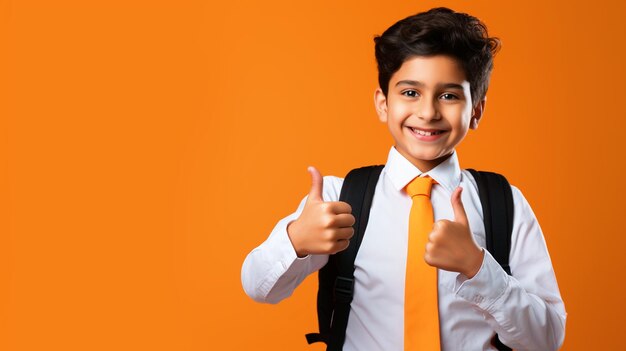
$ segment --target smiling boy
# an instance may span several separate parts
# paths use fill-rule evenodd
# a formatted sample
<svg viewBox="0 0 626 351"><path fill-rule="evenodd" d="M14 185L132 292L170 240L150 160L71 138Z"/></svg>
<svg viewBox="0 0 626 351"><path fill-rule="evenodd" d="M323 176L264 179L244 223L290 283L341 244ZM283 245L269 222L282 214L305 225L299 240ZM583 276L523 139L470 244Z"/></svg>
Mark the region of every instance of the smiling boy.
<svg viewBox="0 0 626 351"><path fill-rule="evenodd" d="M470 172L461 169L455 149L471 129L477 129L485 110L486 94L494 55L500 46L497 39L488 37L485 26L474 17L443 8L437 8L401 20L375 39L379 76L379 87L375 92L375 107L381 122L386 123L394 141L376 187L366 231L355 262L354 289L343 350L408 350L407 335L428 338L418 330L410 330L405 335L405 286L410 264L423 265L431 268L436 276L436 296L434 309L438 312L436 344L427 349L458 350L497 350L491 341L496 333L504 344L517 350L557 350L563 342L566 315L542 232L529 204L517 187L511 186L514 208L513 228L509 264L513 275L508 275L486 249L481 203L476 182ZM313 182L310 191L294 213L279 221L267 240L249 254L242 267L242 283L247 294L257 301L276 303L289 296L305 277L323 267L328 261L329 256L347 248L353 233L354 219L350 205L338 200L344 179L330 176L322 177L315 168L309 167ZM431 177L435 182L430 193L434 224L428 234L419 260L409 259L409 216L412 204L407 187L417 177Z"/></svg>
<svg viewBox="0 0 626 351"><path fill-rule="evenodd" d="M454 154L454 149L465 137L469 128L476 129L484 111L485 98L473 105L471 97L470 85L463 70L456 59L449 56L437 55L432 57L418 56L406 60L394 74L389 82L390 89L385 93L379 87L375 92L375 102L380 121L386 123L395 143L395 148L399 154L423 172L428 172ZM431 240L432 245L426 247L425 259L428 264L442 269L464 273L467 278L473 277L480 267L483 260L482 250L469 234L455 232L456 227L446 223L447 227L441 230L434 229L434 238L440 231L449 237L443 239L462 250L462 254L446 257L438 252L438 241ZM464 210L459 198L462 188L458 188L452 195L453 206L457 203L460 210Z"/></svg>

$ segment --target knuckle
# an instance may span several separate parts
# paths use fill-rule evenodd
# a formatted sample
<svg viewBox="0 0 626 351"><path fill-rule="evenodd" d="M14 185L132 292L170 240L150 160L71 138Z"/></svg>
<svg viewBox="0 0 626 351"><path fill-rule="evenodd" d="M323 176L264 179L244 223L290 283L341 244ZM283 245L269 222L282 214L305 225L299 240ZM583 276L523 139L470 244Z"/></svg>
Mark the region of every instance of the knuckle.
<svg viewBox="0 0 626 351"><path fill-rule="evenodd" d="M350 204L346 203L345 202L346 212L351 213L352 213L352 208Z"/></svg>
<svg viewBox="0 0 626 351"><path fill-rule="evenodd" d="M354 230L351 226L348 231L348 238L352 238L354 234Z"/></svg>
<svg viewBox="0 0 626 351"><path fill-rule="evenodd" d="M334 253L336 252L336 248L334 242L329 242L323 247L325 247L325 251L329 253Z"/></svg>
<svg viewBox="0 0 626 351"><path fill-rule="evenodd" d="M335 202L325 202L324 205L324 211L327 213L332 213L336 210L337 206L337 203Z"/></svg>
<svg viewBox="0 0 626 351"><path fill-rule="evenodd" d="M349 241L347 240L340 240L339 242L338 240L335 246L335 251L338 252L345 250L348 246L349 245Z"/></svg>
<svg viewBox="0 0 626 351"><path fill-rule="evenodd" d="M428 236L429 244L435 241L436 241L438 236L436 231L432 231Z"/></svg>
<svg viewBox="0 0 626 351"><path fill-rule="evenodd" d="M323 228L329 228L332 226L333 218L330 216L323 216L322 220L321 218L321 223Z"/></svg>
<svg viewBox="0 0 626 351"><path fill-rule="evenodd" d="M345 242L342 248L342 250L346 250L349 246L350 245L350 241L349 240L345 240Z"/></svg>
<svg viewBox="0 0 626 351"><path fill-rule="evenodd" d="M349 225L350 226L354 225L356 221L355 217L351 214L348 214L346 218Z"/></svg>
<svg viewBox="0 0 626 351"><path fill-rule="evenodd" d="M427 253L424 254L424 260L427 264L432 266L434 263L434 261L432 255L427 252Z"/></svg>
<svg viewBox="0 0 626 351"><path fill-rule="evenodd" d="M335 216L328 216L327 223L327 227L331 228L336 227L337 223L337 220Z"/></svg>
<svg viewBox="0 0 626 351"><path fill-rule="evenodd" d="M434 250L435 248L435 244L431 243L433 242L429 242L426 244L425 251L427 254L431 254Z"/></svg>

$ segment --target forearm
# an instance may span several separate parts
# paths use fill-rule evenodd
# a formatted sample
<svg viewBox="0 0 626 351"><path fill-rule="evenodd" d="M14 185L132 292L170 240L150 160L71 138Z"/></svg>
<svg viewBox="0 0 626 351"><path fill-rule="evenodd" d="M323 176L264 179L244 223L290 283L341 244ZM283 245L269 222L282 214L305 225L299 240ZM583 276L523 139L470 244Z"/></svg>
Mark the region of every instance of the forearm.
<svg viewBox="0 0 626 351"><path fill-rule="evenodd" d="M562 345L565 331L565 313L562 302L557 289L546 288L535 292L530 292L523 287L518 280L506 274L491 255L487 253L481 269L475 277L462 283L457 291L458 295L475 304L483 313L487 322L491 325L503 343L516 350L556 350Z"/></svg>
<svg viewBox="0 0 626 351"><path fill-rule="evenodd" d="M559 314L552 303L558 301L547 301L537 295L526 292L515 279L510 279L509 285L503 294L493 306L487 309L492 318L487 319L499 335L501 341L516 350L558 350L562 345L565 334L565 315Z"/></svg>
<svg viewBox="0 0 626 351"><path fill-rule="evenodd" d="M247 255L242 267L241 277L243 287L246 294L256 301L266 303L277 303L291 295L295 289L307 276L325 265L328 258L323 255L308 256L303 258L298 258L294 249L287 235L286 228L287 224L294 219L292 215L280 221L276 226L267 240Z"/></svg>

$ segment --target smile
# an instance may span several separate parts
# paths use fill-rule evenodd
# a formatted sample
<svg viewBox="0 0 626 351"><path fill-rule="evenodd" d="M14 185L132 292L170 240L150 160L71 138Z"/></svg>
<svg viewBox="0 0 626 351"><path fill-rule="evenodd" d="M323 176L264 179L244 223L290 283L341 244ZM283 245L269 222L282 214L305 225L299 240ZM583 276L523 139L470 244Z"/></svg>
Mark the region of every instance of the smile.
<svg viewBox="0 0 626 351"><path fill-rule="evenodd" d="M437 140L441 138L443 134L447 132L446 130L434 130L436 129L425 130L407 126L413 136L418 140L425 142L432 142Z"/></svg>
<svg viewBox="0 0 626 351"><path fill-rule="evenodd" d="M446 131L441 130L431 131L427 131L411 127L408 127L415 133L421 135L427 136L438 135L443 133Z"/></svg>

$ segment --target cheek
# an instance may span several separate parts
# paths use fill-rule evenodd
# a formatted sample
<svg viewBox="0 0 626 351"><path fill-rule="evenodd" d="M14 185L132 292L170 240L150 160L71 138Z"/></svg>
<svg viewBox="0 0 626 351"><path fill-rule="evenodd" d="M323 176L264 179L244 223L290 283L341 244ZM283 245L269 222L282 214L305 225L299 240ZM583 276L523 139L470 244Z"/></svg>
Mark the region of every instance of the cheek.
<svg viewBox="0 0 626 351"><path fill-rule="evenodd" d="M461 121L457 122L459 123L456 123L454 128L453 129L453 133L456 139L457 138L463 138L467 133L468 127L465 122Z"/></svg>
<svg viewBox="0 0 626 351"><path fill-rule="evenodd" d="M469 119L463 118L461 118L457 123L458 132L461 133L466 133L468 128L469 128Z"/></svg>
<svg viewBox="0 0 626 351"><path fill-rule="evenodd" d="M406 118L410 115L410 110L406 107L401 105L399 106L395 106L394 109L389 111L388 118L390 122L394 124L398 127L400 127L403 123Z"/></svg>
<svg viewBox="0 0 626 351"><path fill-rule="evenodd" d="M471 111L465 111L465 109L457 109L454 113L455 118L450 121L457 133L466 133L469 128L470 124L471 116Z"/></svg>

